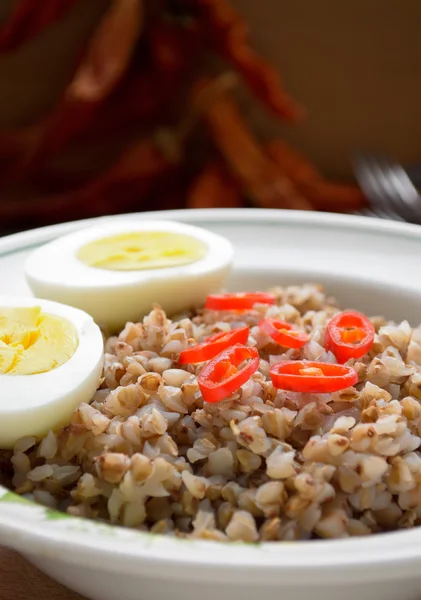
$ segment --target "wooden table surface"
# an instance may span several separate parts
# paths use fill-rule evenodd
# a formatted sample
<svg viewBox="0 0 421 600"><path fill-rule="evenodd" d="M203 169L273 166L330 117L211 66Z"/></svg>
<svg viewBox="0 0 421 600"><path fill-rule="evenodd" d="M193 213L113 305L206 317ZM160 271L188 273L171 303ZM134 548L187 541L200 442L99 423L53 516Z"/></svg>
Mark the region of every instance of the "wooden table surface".
<svg viewBox="0 0 421 600"><path fill-rule="evenodd" d="M0 600L84 600L81 596L70 591L52 580L43 574L25 560L15 553L0 547Z"/></svg>

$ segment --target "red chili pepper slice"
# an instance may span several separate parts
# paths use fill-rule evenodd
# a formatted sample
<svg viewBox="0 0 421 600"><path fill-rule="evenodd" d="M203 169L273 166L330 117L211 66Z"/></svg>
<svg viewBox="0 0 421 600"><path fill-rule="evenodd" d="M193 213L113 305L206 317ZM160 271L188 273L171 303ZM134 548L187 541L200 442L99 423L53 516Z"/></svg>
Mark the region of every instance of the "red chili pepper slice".
<svg viewBox="0 0 421 600"><path fill-rule="evenodd" d="M204 401L211 403L216 403L228 397L233 392L249 380L252 375L258 370L260 360L258 352L255 348L242 345L235 345L223 351L209 362L202 370L198 378L198 382ZM247 363L239 369L238 368L245 360Z"/></svg>
<svg viewBox="0 0 421 600"><path fill-rule="evenodd" d="M303 361L282 361L274 364L270 370L270 374L274 387L285 390L306 393L329 393L341 390L354 385L358 382L358 373L351 367L347 367L343 365L302 360Z"/></svg>
<svg viewBox="0 0 421 600"><path fill-rule="evenodd" d="M246 344L249 333L249 327L243 327L226 332L222 332L209 336L205 341L185 350L180 353L179 362L182 364L199 363L210 360L227 348L236 344Z"/></svg>
<svg viewBox="0 0 421 600"><path fill-rule="evenodd" d="M375 328L369 319L364 315L356 311L345 311L332 318L327 327L325 338L325 349L332 352L339 363L344 363L352 358L356 359L365 355L371 348L373 344L375 333Z"/></svg>
<svg viewBox="0 0 421 600"><path fill-rule="evenodd" d="M251 293L244 292L240 293L216 294L207 296L205 307L206 309L215 310L224 310L228 311L233 310L237 311L251 309L257 303L262 304L273 305L276 300L276 296L273 294L261 292L255 292Z"/></svg>
<svg viewBox="0 0 421 600"><path fill-rule="evenodd" d="M306 344L309 340L309 336L304 332L293 328L293 326L285 321L266 318L259 323L259 327L275 341L283 347L292 348L300 348Z"/></svg>

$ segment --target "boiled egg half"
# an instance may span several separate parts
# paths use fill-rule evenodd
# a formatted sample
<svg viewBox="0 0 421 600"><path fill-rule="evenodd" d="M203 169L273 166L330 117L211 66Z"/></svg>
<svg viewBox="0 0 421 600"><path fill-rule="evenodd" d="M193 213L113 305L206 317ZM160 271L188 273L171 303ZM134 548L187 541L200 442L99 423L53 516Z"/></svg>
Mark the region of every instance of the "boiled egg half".
<svg viewBox="0 0 421 600"><path fill-rule="evenodd" d="M99 328L88 314L75 308L49 301L0 295L0 449L12 448L18 439L27 436L42 437L47 433L69 422L72 414L79 404L91 400L100 382L103 364L103 337Z"/></svg>
<svg viewBox="0 0 421 600"><path fill-rule="evenodd" d="M227 239L204 229L176 222L167 221L137 220L110 221L64 236L37 249L28 258L25 269L27 281L35 296L60 302L82 309L91 315L99 325L105 325L112 331L120 329L129 321L137 321L152 309L153 304L159 304L169 315L201 305L209 293L217 291L222 287L230 270L233 256L233 248Z"/></svg>

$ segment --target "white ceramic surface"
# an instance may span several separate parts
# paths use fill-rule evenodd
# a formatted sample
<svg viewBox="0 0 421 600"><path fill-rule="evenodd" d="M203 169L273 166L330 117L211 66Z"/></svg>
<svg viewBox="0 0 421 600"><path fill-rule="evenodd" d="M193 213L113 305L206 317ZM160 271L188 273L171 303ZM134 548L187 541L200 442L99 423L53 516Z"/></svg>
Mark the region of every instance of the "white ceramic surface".
<svg viewBox="0 0 421 600"><path fill-rule="evenodd" d="M177 600L241 600L259 595L268 600L283 598L293 600L350 600L356 598L376 600L418 600L421 596L421 528L395 533L346 540L252 545L180 540L131 531L64 516L23 501L0 486L0 542L23 553L42 570L71 588L95 600L167 600L169 596ZM158 218L175 219L205 227L229 238L235 247L234 270L230 284L231 289L260 288L278 283L320 281L346 306L396 319L407 318L414 324L421 322L421 227L357 217L259 210L185 211L133 215L135 219ZM37 230L0 239L0 293L28 294L22 271L23 261L31 249L56 237L92 223L84 221Z"/></svg>

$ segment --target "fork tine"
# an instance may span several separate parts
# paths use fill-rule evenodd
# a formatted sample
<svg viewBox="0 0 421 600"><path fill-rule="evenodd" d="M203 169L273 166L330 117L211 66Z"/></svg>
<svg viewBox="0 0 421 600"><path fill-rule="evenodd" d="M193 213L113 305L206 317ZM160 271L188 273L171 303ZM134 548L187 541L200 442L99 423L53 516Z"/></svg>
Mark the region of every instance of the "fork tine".
<svg viewBox="0 0 421 600"><path fill-rule="evenodd" d="M408 202L404 203L401 198L405 193L404 188L405 180L400 177L400 173L394 169L395 165L383 157L375 157L371 155L367 155L359 158L355 169L357 179L363 191L372 204L373 211L381 218L388 218L401 221L417 221L414 218L414 206L409 206ZM394 177L389 176L392 169L394 173ZM419 200L418 194L415 188L414 189L417 196L417 200Z"/></svg>
<svg viewBox="0 0 421 600"><path fill-rule="evenodd" d="M362 165L362 174L363 184L369 193L369 196L375 206L383 207L384 203L384 192L382 182L382 173L377 161L372 157L367 157L365 161Z"/></svg>
<svg viewBox="0 0 421 600"><path fill-rule="evenodd" d="M403 203L410 208L413 209L419 199L419 195L417 190L413 184L405 170L399 164L395 164L390 167L390 175L392 184L394 184L394 189Z"/></svg>
<svg viewBox="0 0 421 600"><path fill-rule="evenodd" d="M408 220L415 222L421 222L421 200L417 191L403 168L398 164L384 158L378 165L379 184L382 189L385 196L388 200L395 211L402 215Z"/></svg>
<svg viewBox="0 0 421 600"><path fill-rule="evenodd" d="M382 210L377 208L373 209L364 209L353 214L355 214L360 216L364 216L368 218L375 218L405 222L405 219L404 219L396 213L382 211Z"/></svg>
<svg viewBox="0 0 421 600"><path fill-rule="evenodd" d="M370 164L369 163L370 174L374 183L372 184L376 186L378 196L380 200L382 205L384 205L384 200L385 196L390 199L390 190L388 186L388 182L386 176L385 178L384 169L379 159L372 158Z"/></svg>
<svg viewBox="0 0 421 600"><path fill-rule="evenodd" d="M371 202L371 216L375 216L379 218L403 221L405 220L394 210L389 206L385 206L385 192L383 182L384 175L377 161L374 157L368 155L362 158L358 158L355 162L355 167L357 179L363 192Z"/></svg>

